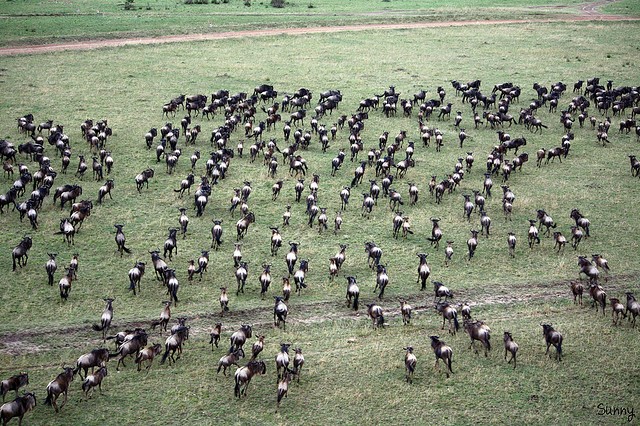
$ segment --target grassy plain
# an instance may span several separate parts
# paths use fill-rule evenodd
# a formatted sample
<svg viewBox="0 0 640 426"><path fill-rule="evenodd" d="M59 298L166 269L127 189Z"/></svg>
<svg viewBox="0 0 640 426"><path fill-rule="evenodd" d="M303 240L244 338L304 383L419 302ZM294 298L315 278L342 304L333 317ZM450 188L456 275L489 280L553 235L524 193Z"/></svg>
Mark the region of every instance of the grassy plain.
<svg viewBox="0 0 640 426"><path fill-rule="evenodd" d="M251 6L247 7L242 0L232 0L227 3L193 4L189 5L180 0L134 0L132 10L124 10L124 2L75 0L62 2L11 0L3 0L0 4L0 18L3 24L0 28L0 45L40 44L91 39L156 36L174 34L238 31L259 28L283 28L373 23L505 19L532 19L557 17L561 14L576 14L581 3L574 0L560 4L549 0L540 0L522 5L509 1L467 0L453 4L445 1L383 1L293 0L286 2L285 8L273 8L267 0L251 2ZM622 1L614 4L616 14L637 15L639 11L632 1Z"/></svg>
<svg viewBox="0 0 640 426"><path fill-rule="evenodd" d="M480 227L476 215L469 224L462 217L462 194L481 188L486 155L497 142L494 129L473 129L470 107L455 96L449 81L481 79L484 93L495 84L510 80L524 89L513 113L528 104L534 95L531 85L600 77L620 85L637 85L640 36L636 22L613 23L542 24L332 34L320 36L275 37L74 52L2 58L0 136L18 144L26 140L16 129L15 118L31 111L39 122L50 118L65 125L75 154L90 154L78 131L84 118L108 119L115 132L108 143L115 159L113 199L95 207L69 249L54 232L65 214L47 199L39 217L40 230L34 231L13 212L0 216L5 236L0 244L5 281L0 300L0 370L4 377L27 368L41 405L45 387L61 366L102 343L89 326L100 318L103 297L116 296L114 328L143 324L159 315L165 292L148 271L139 297L128 294L127 272L137 259L149 262L148 250L162 247L168 227L177 226L178 206L192 207L192 198L177 199L173 190L190 170L187 158L195 148L186 146L175 175L167 175L144 145L143 133L165 123L160 105L180 93L210 93L220 88L250 92L255 85L268 81L283 93L307 86L315 93L335 87L345 95L339 113L351 114L360 100L393 85L407 96L424 87L433 98L436 86L443 86L454 109L463 111L463 125L471 137L460 150L452 119L428 123L445 131L445 146L440 154L419 144L416 117L384 119L380 111L370 113L363 136L366 149L376 145L380 132L406 129L416 144L416 167L394 185L408 202L406 182L415 181L422 192L417 207L403 206L416 232L405 241L391 238L391 211L382 199L368 221L358 211L365 185L353 190L342 233L336 236L308 228L303 206L293 202L293 179L281 163L277 176L286 182L279 200L270 201L272 183L260 161L234 157L227 179L215 187L203 219L191 214L190 231L173 263L182 287L174 316L187 315L193 328L183 356L175 366L154 366L149 375L137 375L130 362L119 374L112 363L104 395L80 402L80 385L74 381L69 404L54 418L49 407L40 406L26 419L32 423L89 424L125 422L201 423L356 423L366 419L397 424L421 418L444 423L506 423L515 418L530 422L585 423L622 419L597 417L597 404L640 408L637 392L638 377L637 330L610 326L610 318L570 304L567 283L577 277L576 254L604 253L615 273L605 286L610 296L637 290L638 211L632 202L639 195L638 180L630 176L627 155L639 152L635 135L618 134L615 118L607 148L597 144L594 130L575 128L576 138L568 159L537 168L532 160L508 180L517 197L512 223L503 220L497 184L487 210L493 220L492 237L483 239L472 262L463 260L470 228ZM286 203L293 204L292 227L281 229L285 241L300 241L300 257L310 259L309 288L290 302L290 324L285 332L271 328L271 299L259 299L259 265L272 261L274 282L270 295L279 293L279 277L285 273L284 248L273 260L269 255L269 226L278 225ZM433 276L454 290L457 299L474 303L474 314L492 327L494 350L488 359L473 355L464 332L452 338L444 333L431 306L431 292L421 293L415 281L416 252L428 251ZM343 242L349 244L344 273L358 276L363 302L372 303L375 277L364 264L363 242L374 239L383 249L391 280L382 305L389 313L387 329L373 332L361 309L359 317L343 307L344 279L328 282L327 260ZM243 242L243 252L251 267L247 294L232 298L221 347L211 354L207 332L217 319L218 286L235 287L231 258L235 219L227 211L233 188L252 180L250 204L258 219ZM231 332L242 322L253 322L257 333L267 335L268 376L255 378L246 401L233 401L232 379L217 377L214 371ZM539 207L548 211L566 236L572 223L567 214L575 206L591 219L593 237L557 255L549 237L531 251L526 246L527 222ZM338 190L352 180L354 165L347 160L335 178L330 177L330 161L340 147L348 147L346 128L324 155L315 141L304 155L310 171L321 175L319 205L328 208L331 220L339 206ZM281 340L302 347L308 362L300 385L293 385L280 413L275 415L274 357ZM74 252L80 253L79 278L67 303L60 303L57 288L46 286L46 252L56 251L62 267ZM473 151L477 161L457 191L437 206L427 192L430 175L444 176L467 151ZM223 218L225 245L213 254L203 282L185 280L187 263L210 245L211 218ZM526 136L528 153L559 145L563 132L556 115L541 110L538 115L549 128L535 135L519 125L506 130L513 136ZM433 371L428 336L439 333L454 348L454 375L448 380ZM443 252L432 249L428 243L431 216L441 217L446 239L455 240L456 253L449 269L442 266ZM560 364L545 357L540 325L547 320L565 334L565 360ZM35 238L28 265L12 274L9 252L26 232ZM521 346L519 367L514 371L502 361L501 334L509 328ZM413 392L403 381L402 346L413 344L419 361ZM114 255L114 223L123 222L132 254L121 259ZM402 327L397 312L399 298L405 297L421 309L410 327ZM209 133L222 119L194 119L204 127L197 146L207 158ZM157 171L148 188L137 194L133 176L150 165ZM515 260L508 259L505 234L512 229L520 238ZM95 199L100 183L84 177L84 197ZM75 182L75 157L67 175L58 175L56 185ZM266 134L283 146L281 126ZM196 177L204 173L204 157L196 166ZM47 145L55 169L61 161ZM507 405L515 410L512 418L503 417ZM3 178L2 193L10 187L12 179ZM571 93L561 98L561 109L567 106ZM235 132L230 145L234 147L241 135ZM149 341L163 342L165 338L154 334ZM320 120L330 126L336 115ZM33 172L36 165L21 157Z"/></svg>

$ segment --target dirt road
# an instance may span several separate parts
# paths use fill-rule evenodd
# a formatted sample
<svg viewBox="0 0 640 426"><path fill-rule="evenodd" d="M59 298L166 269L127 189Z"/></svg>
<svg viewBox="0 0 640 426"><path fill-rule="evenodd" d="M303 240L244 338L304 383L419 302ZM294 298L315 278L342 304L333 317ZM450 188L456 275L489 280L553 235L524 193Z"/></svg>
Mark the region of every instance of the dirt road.
<svg viewBox="0 0 640 426"><path fill-rule="evenodd" d="M602 6L613 2L616 0L602 0L582 5L579 9L579 13L574 15L562 14L557 17L541 19L464 21L426 22L387 24L374 24L316 27L253 30L212 33L177 35L143 38L130 38L103 40L90 40L66 43L0 48L0 56L47 53L68 50L87 50L108 47L116 47L132 45L141 45L196 41L215 40L250 37L260 37L282 35L298 35L379 30L408 29L471 26L478 26L537 23L590 21L607 21L640 20L640 17L634 17L604 14L598 9Z"/></svg>

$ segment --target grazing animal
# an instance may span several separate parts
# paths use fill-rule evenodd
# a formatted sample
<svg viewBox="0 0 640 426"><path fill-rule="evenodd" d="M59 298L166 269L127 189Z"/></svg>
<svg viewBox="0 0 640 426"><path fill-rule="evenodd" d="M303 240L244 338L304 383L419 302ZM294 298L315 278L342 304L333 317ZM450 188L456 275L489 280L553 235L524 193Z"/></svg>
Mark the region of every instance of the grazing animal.
<svg viewBox="0 0 640 426"><path fill-rule="evenodd" d="M67 366L57 377L48 384L46 389L47 393L47 396L45 400L45 405L52 405L56 413L66 404L68 397L68 388L74 377L73 369ZM60 394L64 394L64 401L58 408L57 400Z"/></svg>
<svg viewBox="0 0 640 426"><path fill-rule="evenodd" d="M356 281L356 277L352 276L346 276L347 282L347 288L346 295L347 307L353 307L354 310L358 310L359 298L359 288Z"/></svg>
<svg viewBox="0 0 640 426"><path fill-rule="evenodd" d="M481 321L469 320L464 320L464 326L465 330L468 334L471 340L469 348L473 347L476 355L478 354L478 350L474 347L475 339L481 342L484 348L485 357L487 357L488 353L491 349L490 338L490 329L485 323Z"/></svg>
<svg viewBox="0 0 640 426"><path fill-rule="evenodd" d="M578 304L582 307L582 297L584 290L583 284L578 281L571 281L570 286L573 295L574 303L574 304Z"/></svg>
<svg viewBox="0 0 640 426"><path fill-rule="evenodd" d="M449 373L453 374L452 367L452 360L453 352L451 348L437 336L430 336L431 342L431 346L435 354L436 360L434 367L439 369L439 360L442 359L445 364L447 368L446 375L448 379Z"/></svg>
<svg viewBox="0 0 640 426"><path fill-rule="evenodd" d="M251 361L255 360L260 353L261 353L264 348L264 341L265 337L266 336L263 335L259 336L257 341L253 343L252 348L252 355L250 361Z"/></svg>
<svg viewBox="0 0 640 426"><path fill-rule="evenodd" d="M66 241L68 246L75 245L74 241L74 237L76 232L76 230L73 224L69 218L61 218L59 227L60 231L53 233L56 234L63 234L63 242Z"/></svg>
<svg viewBox="0 0 640 426"><path fill-rule="evenodd" d="M555 242L554 249L557 247L557 248L558 254L562 249L563 251L567 241L565 237L563 236L561 232L557 231L553 233L553 237Z"/></svg>
<svg viewBox="0 0 640 426"><path fill-rule="evenodd" d="M288 308L284 302L284 298L280 296L274 296L275 303L274 308L274 315L273 313L274 321L274 326L278 328L282 322L283 330L286 330L286 320L288 313Z"/></svg>
<svg viewBox="0 0 640 426"><path fill-rule="evenodd" d="M53 286L54 278L55 271L57 270L57 264L55 259L57 255L57 253L47 253L50 259L46 262L45 267L47 274L48 278L48 282L50 286Z"/></svg>
<svg viewBox="0 0 640 426"><path fill-rule="evenodd" d="M406 374L405 379L410 385L412 382L417 362L417 358L413 353L413 346L408 346L402 349L406 351L404 360L405 364Z"/></svg>
<svg viewBox="0 0 640 426"><path fill-rule="evenodd" d="M138 366L137 371L141 371L142 365L145 361L148 361L148 365L145 369L149 371L153 363L153 359L157 356L162 352L162 348L161 344L157 343L152 346L148 347L141 350L136 357L135 361Z"/></svg>
<svg viewBox="0 0 640 426"><path fill-rule="evenodd" d="M287 397L288 393L289 384L292 378L295 373L293 370L286 368L281 378L278 383L277 394L277 401L276 414L280 406L281 400L285 397Z"/></svg>
<svg viewBox="0 0 640 426"><path fill-rule="evenodd" d="M281 343L280 352L279 351L275 358L277 373L277 380L281 380L281 370L284 370L284 373L286 373L290 361L288 351L291 344Z"/></svg>
<svg viewBox="0 0 640 426"><path fill-rule="evenodd" d="M534 243L539 244L540 244L540 239L538 235L538 229L536 226L536 220L529 220L528 241L530 249L532 249Z"/></svg>
<svg viewBox="0 0 640 426"><path fill-rule="evenodd" d="M26 265L28 258L28 252L32 245L32 240L30 236L25 236L21 241L12 251L13 271L17 270L16 269L16 265L22 267Z"/></svg>
<svg viewBox="0 0 640 426"><path fill-rule="evenodd" d="M109 353L109 358L114 357L120 355L116 368L117 372L121 363L125 367L124 360L128 355L137 354L140 350L146 346L148 337L146 332L142 329L137 329L132 332L127 334L122 338L122 342L115 353ZM116 335L116 342L120 341Z"/></svg>
<svg viewBox="0 0 640 426"><path fill-rule="evenodd" d="M380 263L381 258L383 253L381 248L377 246L374 242L367 242L363 245L365 245L365 252L368 254L367 261L368 264L371 269L377 269L377 267Z"/></svg>
<svg viewBox="0 0 640 426"><path fill-rule="evenodd" d="M199 274L200 276L199 281L203 281L202 280L203 273L207 270L207 268L209 261L209 251L205 250L202 250L200 255L198 259L198 267L194 272L194 274Z"/></svg>
<svg viewBox="0 0 640 426"><path fill-rule="evenodd" d="M63 300L67 301L71 288L71 284L76 275L75 268L71 267L66 268L66 275L61 278L59 282L59 286L60 296Z"/></svg>
<svg viewBox="0 0 640 426"><path fill-rule="evenodd" d="M29 383L28 373L24 372L13 376L0 382L0 391L4 403L6 394L10 391L15 391L15 396L18 397L18 392L19 388L28 385Z"/></svg>
<svg viewBox="0 0 640 426"><path fill-rule="evenodd" d="M271 242L270 249L271 247L271 255L273 256L277 255L277 252L282 245L282 237L279 231L278 227L270 227L271 231L272 231Z"/></svg>
<svg viewBox="0 0 640 426"><path fill-rule="evenodd" d="M219 299L219 301L221 309L220 316L223 316L225 312L229 311L228 303L229 303L228 295L226 287L220 287L221 293Z"/></svg>
<svg viewBox="0 0 640 426"><path fill-rule="evenodd" d="M148 188L148 180L154 176L154 170L150 168L149 168L140 173L141 174L136 175L135 180L137 189L140 194L142 187L146 185L147 190Z"/></svg>
<svg viewBox="0 0 640 426"><path fill-rule="evenodd" d="M283 293L284 301L288 301L292 290L290 282L289 277L284 277L282 278L283 282Z"/></svg>
<svg viewBox="0 0 640 426"><path fill-rule="evenodd" d="M163 301L164 308L161 312L159 320L155 320L151 322L151 327L154 331L157 326L160 326L160 331L167 331L167 326L169 321L171 317L171 312L170 307L172 303L171 301Z"/></svg>
<svg viewBox="0 0 640 426"><path fill-rule="evenodd" d="M106 342L106 336L109 328L110 328L113 315L113 303L115 299L109 298L105 298L107 299L103 299L106 303L103 313L101 317L101 325L94 324L92 327L94 331L102 331L103 335L103 342Z"/></svg>
<svg viewBox="0 0 640 426"><path fill-rule="evenodd" d="M102 393L101 388L101 384L103 380L108 374L106 367L102 366L98 370L97 372L86 377L82 384L82 389L88 399L90 397L89 394L96 386L99 388L100 393Z"/></svg>
<svg viewBox="0 0 640 426"><path fill-rule="evenodd" d="M471 236L472 237L467 240L468 252L468 260L470 261L472 257L473 257L478 244L478 231L476 230L471 230Z"/></svg>
<svg viewBox="0 0 640 426"><path fill-rule="evenodd" d="M134 295L136 295L136 285L140 293L140 283L145 271L145 263L140 261L135 264L133 268L128 271L128 275L130 280L130 285L129 290L134 292Z"/></svg>
<svg viewBox="0 0 640 426"><path fill-rule="evenodd" d="M448 267L451 260L454 252L453 247L454 241L449 240L445 243L447 243L447 247L446 247L444 252L445 254L445 266L447 266Z"/></svg>
<svg viewBox="0 0 640 426"><path fill-rule="evenodd" d="M504 342L505 350L504 359L507 360L507 352L511 352L511 357L508 361L509 364L513 360L515 370L516 366L516 359L518 348L518 344L514 341L511 333L505 330L504 335Z"/></svg>
<svg viewBox="0 0 640 426"><path fill-rule="evenodd" d="M221 225L223 221L221 220L213 220L214 225L211 230L212 238L211 248L213 248L217 251L221 245L222 243L222 237L223 229Z"/></svg>
<svg viewBox="0 0 640 426"><path fill-rule="evenodd" d="M592 261L595 265L598 268L602 269L608 276L610 273L610 268L608 264L608 262L602 255L598 254L593 254L592 257Z"/></svg>
<svg viewBox="0 0 640 426"><path fill-rule="evenodd" d="M556 225L551 217L543 210L538 208L537 213L537 217L539 221L539 225L540 227L545 226L546 228L545 234L550 236L550 229L552 228L556 229Z"/></svg>
<svg viewBox="0 0 640 426"><path fill-rule="evenodd" d="M378 304L373 303L366 305L368 309L367 311L370 318L371 318L372 322L373 329L377 329L379 326L384 327L384 315L383 310Z"/></svg>
<svg viewBox="0 0 640 426"><path fill-rule="evenodd" d="M578 276L579 280L583 272L587 278L588 277L591 284L597 283L599 275L599 271L595 265L584 256L578 256L578 265L580 269Z"/></svg>
<svg viewBox="0 0 640 426"><path fill-rule="evenodd" d="M509 252L510 257L514 258L515 256L515 251L517 240L516 236L513 232L509 232L508 235L507 241Z"/></svg>
<svg viewBox="0 0 640 426"><path fill-rule="evenodd" d="M244 295L244 288L248 274L248 262L239 262L238 266L235 273L237 284L237 290L236 295L238 296L241 291Z"/></svg>
<svg viewBox="0 0 640 426"><path fill-rule="evenodd" d="M556 349L556 359L560 361L562 360L562 344L563 338L562 334L554 329L551 324L544 324L540 324L543 328L543 335L545 339L546 345L546 350L545 355L548 354L550 346L553 345Z"/></svg>
<svg viewBox="0 0 640 426"><path fill-rule="evenodd" d="M610 301L612 309L612 317L613 325L617 325L618 324L620 320L620 319L621 314L623 318L626 318L625 310L625 306L622 304L618 298L610 298Z"/></svg>
<svg viewBox="0 0 640 426"><path fill-rule="evenodd" d="M428 236L427 240L430 241L432 246L437 250L439 246L439 242L441 239L443 235L442 229L440 228L439 223L440 219L438 218L431 218L432 226L432 230L430 239Z"/></svg>
<svg viewBox="0 0 640 426"><path fill-rule="evenodd" d="M248 230L250 224L255 222L255 217L253 212L248 212L245 216L236 223L237 233L237 241L240 241L247 234Z"/></svg>
<svg viewBox="0 0 640 426"><path fill-rule="evenodd" d="M166 258L168 253L169 260L172 260L172 256L174 249L176 256L178 252L177 247L177 234L178 228L168 228L169 233L167 238L164 243L163 257Z"/></svg>
<svg viewBox="0 0 640 426"><path fill-rule="evenodd" d="M376 285L374 289L374 293L379 287L380 292L377 299L381 300L384 294L384 291L389 282L389 278L386 269L385 265L378 265L377 270Z"/></svg>
<svg viewBox="0 0 640 426"><path fill-rule="evenodd" d="M217 349L219 342L222 328L222 324L223 323L220 322L216 323L213 330L210 334L210 343L212 348L212 352L213 350L214 344Z"/></svg>
<svg viewBox="0 0 640 426"><path fill-rule="evenodd" d="M636 318L640 313L640 303L636 301L636 300L633 294L629 292L626 293L627 301L625 315L628 315L628 320L632 322L632 325L634 329L636 322Z"/></svg>
<svg viewBox="0 0 640 426"><path fill-rule="evenodd" d="M247 395L247 390L250 382L253 376L266 374L266 364L262 361L251 361L246 366L238 368L235 373L234 379L235 379L234 395L239 398Z"/></svg>
<svg viewBox="0 0 640 426"><path fill-rule="evenodd" d="M264 298L265 293L266 294L271 283L271 272L270 274L271 265L269 264L263 264L263 271L259 278L261 285L261 298Z"/></svg>
<svg viewBox="0 0 640 426"><path fill-rule="evenodd" d="M421 282L421 290L426 290L426 283L431 271L427 262L426 257L429 255L426 253L418 253L417 256L420 259L418 269L418 277L415 283Z"/></svg>
<svg viewBox="0 0 640 426"><path fill-rule="evenodd" d="M180 357L182 353L182 346L185 340L187 340L189 336L189 327L185 326L180 326L176 329L172 328L172 334L166 339L165 344L165 352L162 357L161 364L164 364L167 358L170 358L170 364L171 362L175 363ZM177 358L175 358L176 351L178 354Z"/></svg>
<svg viewBox="0 0 640 426"><path fill-rule="evenodd" d="M589 293L592 298L592 302L591 306L596 308L596 312L598 309L598 304L603 311L603 316L605 315L606 299L607 295L603 288L599 285L592 283L590 286Z"/></svg>
<svg viewBox="0 0 640 426"><path fill-rule="evenodd" d="M440 303L440 302L435 305L436 310L442 315L443 321L442 326L442 330L444 330L445 323L448 319L449 323L449 334L455 335L459 328L459 323L456 309L448 303Z"/></svg>
<svg viewBox="0 0 640 426"><path fill-rule="evenodd" d="M111 190L115 187L114 180L112 179L108 179L105 183L105 184L100 187L98 191L98 196L97 203L102 205L102 201L106 195L109 195L110 199L113 199L111 194Z"/></svg>
<svg viewBox="0 0 640 426"><path fill-rule="evenodd" d="M242 324L240 329L232 334L230 338L231 345L229 351L229 352L233 352L238 349L242 348L247 339L252 337L252 326L247 324Z"/></svg>
<svg viewBox="0 0 640 426"><path fill-rule="evenodd" d="M464 320L470 320L471 318L471 309L469 305L465 302L463 302L459 305L461 312L461 314Z"/></svg>
<svg viewBox="0 0 640 426"><path fill-rule="evenodd" d="M125 246L126 240L125 234L124 233L122 229L125 226L121 224L115 224L114 227L116 228L116 232L115 241L117 245L117 251L120 252L121 257L122 257L124 252L125 252L130 255L131 251L131 250Z"/></svg>
<svg viewBox="0 0 640 426"><path fill-rule="evenodd" d="M235 365L239 367L238 362L241 359L245 357L245 353L241 348L231 353L227 354L220 358L218 365L217 373L219 373L222 368L223 370L223 375L226 376L226 369L232 365Z"/></svg>
<svg viewBox="0 0 640 426"><path fill-rule="evenodd" d="M296 286L296 291L300 296L302 288L306 288L308 286L305 282L306 273L308 272L308 260L303 259L300 263L299 268L294 275L294 282Z"/></svg>
<svg viewBox="0 0 640 426"><path fill-rule="evenodd" d="M7 424L12 418L17 417L19 418L19 426L20 426L23 418L25 414L35 408L36 404L36 397L34 393L26 392L24 395L4 404L0 408L0 418L2 421L3 426Z"/></svg>
<svg viewBox="0 0 640 426"><path fill-rule="evenodd" d="M401 314L402 314L403 322L404 325L409 325L410 323L412 312L412 307L405 301L404 300L400 300Z"/></svg>
<svg viewBox="0 0 640 426"><path fill-rule="evenodd" d="M434 289L434 303L437 301L441 301L443 296L445 299L445 303L448 298L453 298L453 293L442 283L438 281L433 281Z"/></svg>
<svg viewBox="0 0 640 426"><path fill-rule="evenodd" d="M294 366L293 373L296 377L296 380L299 384L300 380L301 370L304 364L305 360L301 348L294 348L294 353L295 351L293 363Z"/></svg>
<svg viewBox="0 0 640 426"><path fill-rule="evenodd" d="M180 230L184 240L186 237L186 235L189 222L189 219L186 213L187 208L179 208L180 214L178 221L180 225Z"/></svg>

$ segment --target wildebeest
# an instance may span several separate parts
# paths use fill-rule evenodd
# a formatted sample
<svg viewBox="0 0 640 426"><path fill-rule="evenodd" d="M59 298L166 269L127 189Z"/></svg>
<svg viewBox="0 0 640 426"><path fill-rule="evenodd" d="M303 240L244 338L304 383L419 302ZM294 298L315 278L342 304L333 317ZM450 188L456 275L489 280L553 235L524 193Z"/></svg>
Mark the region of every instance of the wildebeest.
<svg viewBox="0 0 640 426"><path fill-rule="evenodd" d="M274 326L279 327L281 322L283 326L283 330L286 330L286 320L288 312L288 309L284 301L283 297L279 296L274 296L275 303L274 308L274 315L273 313L274 321Z"/></svg>
<svg viewBox="0 0 640 426"><path fill-rule="evenodd" d="M504 357L506 361L507 356L507 352L511 352L511 357L508 362L509 364L513 359L514 365L514 370L516 367L516 357L518 349L518 345L514 341L511 333L505 330L504 334L504 338L505 352Z"/></svg>
<svg viewBox="0 0 640 426"><path fill-rule="evenodd" d="M19 417L19 426L20 426L23 418L25 414L36 406L36 397L34 393L28 392L22 396L18 397L12 401L4 404L0 407L0 418L4 426L14 417Z"/></svg>
<svg viewBox="0 0 640 426"><path fill-rule="evenodd" d="M109 351L105 348L97 348L88 353L81 355L78 359L76 363L76 367L73 372L75 374L79 374L80 378L83 379L83 375L82 373L84 370L84 376L87 377L88 369L91 368L93 373L94 367L99 367L104 365L108 362L109 358Z"/></svg>
<svg viewBox="0 0 640 426"><path fill-rule="evenodd" d="M86 397L89 398L89 392L91 392L93 388L97 386L99 389L100 393L102 393L101 388L101 384L103 380L108 374L106 367L102 366L98 370L97 372L86 377L86 378L82 384L82 389L84 392Z"/></svg>
<svg viewBox="0 0 640 426"><path fill-rule="evenodd" d="M13 376L0 382L0 391L4 403L6 394L10 391L15 391L16 397L18 396L18 392L19 388L28 385L29 383L28 373L24 372Z"/></svg>
<svg viewBox="0 0 640 426"><path fill-rule="evenodd" d="M166 339L165 344L165 352L162 357L161 364L165 364L164 363L168 357L171 362L175 363L177 359L179 359L182 353L182 346L185 340L187 340L189 336L189 327L184 326L180 326L174 331L172 328L172 334ZM178 354L177 358L175 357L176 351Z"/></svg>
<svg viewBox="0 0 640 426"><path fill-rule="evenodd" d="M240 329L232 334L230 338L231 345L229 351L229 352L233 352L238 349L242 348L247 339L252 337L252 326L247 324L242 324Z"/></svg>
<svg viewBox="0 0 640 426"><path fill-rule="evenodd" d="M66 367L57 377L48 384L46 389L47 393L47 396L45 400L45 405L52 405L56 413L66 404L68 396L68 389L70 384L73 380L74 374L72 368ZM60 394L64 394L64 400L60 407L57 406L57 400Z"/></svg>
<svg viewBox="0 0 640 426"><path fill-rule="evenodd" d="M28 258L28 252L32 245L32 239L28 236L24 236L20 243L12 250L13 271L17 270L16 269L16 264L21 267L26 265Z"/></svg>
<svg viewBox="0 0 640 426"><path fill-rule="evenodd" d="M406 374L405 378L408 383L412 383L414 373L417 362L417 358L413 353L413 346L408 346L402 349L406 351L405 356L405 364Z"/></svg>
<svg viewBox="0 0 640 426"><path fill-rule="evenodd" d="M487 357L488 353L491 349L490 336L490 329L484 322L475 320L464 320L464 326L465 330L468 334L471 340L469 348L473 347L476 354L478 354L478 350L474 347L475 339L481 342L484 348L485 357Z"/></svg>
<svg viewBox="0 0 640 426"><path fill-rule="evenodd" d="M235 373L235 382L234 395L239 398L244 395L245 397L247 394L247 389L252 377L256 375L266 374L266 364L262 361L250 361L246 366L238 368Z"/></svg>
<svg viewBox="0 0 640 426"><path fill-rule="evenodd" d="M146 184L146 188L148 189L148 180L154 176L154 170L150 168L148 168L142 172L137 175L136 174L135 180L138 192L140 193L143 186Z"/></svg>
<svg viewBox="0 0 640 426"><path fill-rule="evenodd" d="M128 355L137 354L147 343L148 337L146 332L142 329L137 329L126 335L115 353L109 353L109 358L120 355L116 368L117 371L121 363L125 367L124 360Z"/></svg>
<svg viewBox="0 0 640 426"><path fill-rule="evenodd" d="M430 336L431 342L431 346L435 354L436 360L434 367L439 369L439 360L442 359L445 364L447 369L446 374L447 378L449 377L449 373L453 374L452 367L452 358L453 352L451 348L437 336Z"/></svg>
<svg viewBox="0 0 640 426"><path fill-rule="evenodd" d="M553 345L556 349L556 359L560 361L562 360L562 344L563 338L562 334L557 331L553 328L551 324L544 324L540 324L543 328L543 335L545 339L546 345L546 350L545 355L548 354L550 346Z"/></svg>

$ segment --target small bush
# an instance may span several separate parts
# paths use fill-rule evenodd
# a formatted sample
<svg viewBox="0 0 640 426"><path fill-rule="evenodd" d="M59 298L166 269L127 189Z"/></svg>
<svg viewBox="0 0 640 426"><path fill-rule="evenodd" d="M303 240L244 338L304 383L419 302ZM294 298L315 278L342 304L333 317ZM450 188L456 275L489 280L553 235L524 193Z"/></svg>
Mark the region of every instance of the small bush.
<svg viewBox="0 0 640 426"><path fill-rule="evenodd" d="M284 8L285 6L285 0L271 0L271 6L275 8Z"/></svg>
<svg viewBox="0 0 640 426"><path fill-rule="evenodd" d="M249 0L245 0L244 2L244 6L250 7L251 5L251 1Z"/></svg>
<svg viewBox="0 0 640 426"><path fill-rule="evenodd" d="M124 10L135 10L136 8L134 2L134 0L125 0L124 3Z"/></svg>

